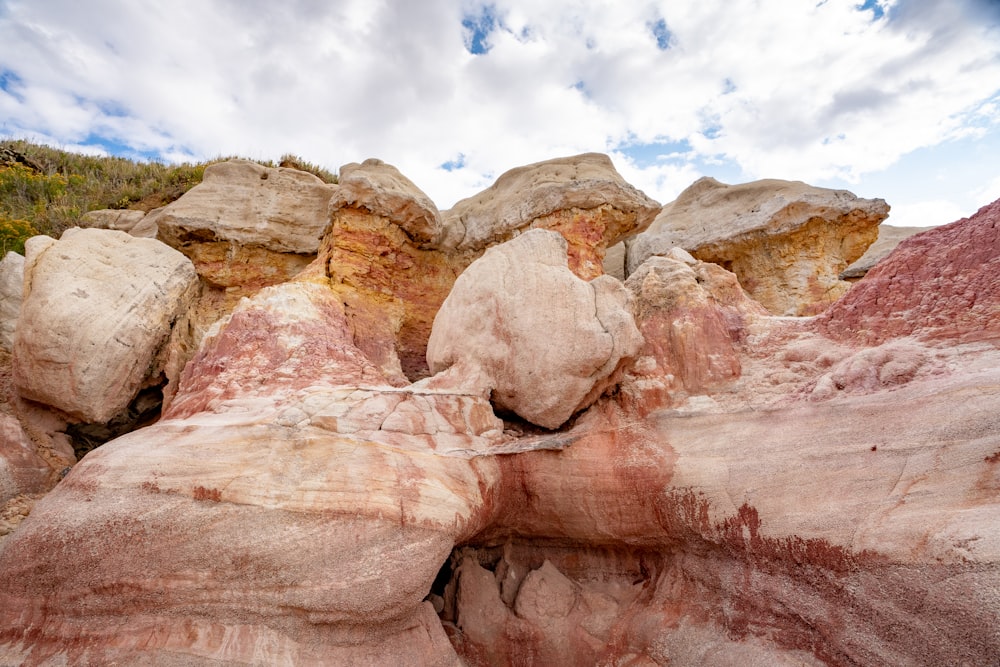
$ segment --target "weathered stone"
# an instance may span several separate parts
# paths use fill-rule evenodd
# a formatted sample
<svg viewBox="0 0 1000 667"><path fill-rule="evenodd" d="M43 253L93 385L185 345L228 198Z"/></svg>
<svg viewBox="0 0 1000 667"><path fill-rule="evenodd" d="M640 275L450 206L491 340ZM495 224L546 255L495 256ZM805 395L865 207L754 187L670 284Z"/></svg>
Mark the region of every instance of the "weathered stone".
<svg viewBox="0 0 1000 667"><path fill-rule="evenodd" d="M645 341L637 363L629 369L623 392L634 400L637 409L644 405L653 408L671 404L675 395L707 393L739 378L741 373L740 345L748 334L748 323L767 314L766 310L746 295L734 275L715 264L698 261L681 249L675 247L664 257L652 257L630 275L624 286L633 294L637 324Z"/></svg>
<svg viewBox="0 0 1000 667"><path fill-rule="evenodd" d="M878 227L878 238L865 252L862 256L844 270L839 276L842 280L855 281L863 277L870 270L891 253L900 242L916 234L933 229L933 227L898 227L882 224Z"/></svg>
<svg viewBox="0 0 1000 667"><path fill-rule="evenodd" d="M928 231L902 241L891 255L876 266L849 293L818 320L817 326L820 331L839 340L875 345L901 336L918 335L923 338L965 341L996 340L1000 335L997 325L1000 315L1000 200L982 208L973 216Z"/></svg>
<svg viewBox="0 0 1000 667"><path fill-rule="evenodd" d="M18 421L12 415L0 413L0 505L19 495L42 493L50 488L55 480L55 471L36 453L35 448Z"/></svg>
<svg viewBox="0 0 1000 667"><path fill-rule="evenodd" d="M576 412L591 404L602 392L617 383L622 365L631 360L643 342L629 310L628 295L619 281L603 275L587 283L574 275L566 265L567 242L558 233L534 229L486 252L461 275L437 315L427 349L428 365L436 373L456 365L473 385L490 393L494 404L544 428L557 428Z"/></svg>
<svg viewBox="0 0 1000 667"><path fill-rule="evenodd" d="M552 229L562 234L569 242L569 267L582 278L589 279L601 274L606 248L647 227L659 211L659 205L622 179L606 155L592 153L564 158L560 158L516 168L503 174L485 191L456 203L454 207L443 213L446 237L440 243L444 247L481 251L491 245L505 241L530 228Z"/></svg>
<svg viewBox="0 0 1000 667"><path fill-rule="evenodd" d="M14 252L8 252L0 262L0 347L8 351L12 349L14 336L22 300L24 273L24 257Z"/></svg>
<svg viewBox="0 0 1000 667"><path fill-rule="evenodd" d="M737 185L726 185L707 177L698 180L674 201L666 205L647 231L629 242L628 269L632 272L650 256L664 253L673 247L682 247L700 260L717 263L736 274L749 294L775 314L804 315L819 312L846 292L850 284L837 277L849 264L859 258L876 238L878 224L888 216L889 206L881 199L860 199L848 192L813 187L800 182L765 180Z"/></svg>
<svg viewBox="0 0 1000 667"><path fill-rule="evenodd" d="M331 224L322 242L316 274L326 280L342 299L354 330L365 334L355 336L358 345L382 370L392 382L400 385L427 375L426 346L435 314L449 292L456 278L473 258L467 253L442 251L434 247L442 232L437 210L424 193L391 166L377 160L368 160L361 164L344 165L341 169L341 185L331 203Z"/></svg>
<svg viewBox="0 0 1000 667"><path fill-rule="evenodd" d="M152 362L170 335L173 322L182 314L195 294L198 279L190 262L180 253L155 240L135 238L123 232L93 229L70 229L59 241L46 237L34 237L27 242L24 297L14 343L14 376L18 392L25 398L51 406L85 422L106 422L123 410L147 382L158 383L161 370Z"/></svg>
<svg viewBox="0 0 1000 667"><path fill-rule="evenodd" d="M186 369L176 397L160 422L93 450L34 510L5 546L0 569L0 626L7 638L11 628L32 628L29 644L0 653L2 659L39 660L82 632L87 638L72 655L101 663L117 660L314 664L460 664L429 604L422 601L453 545L477 532L490 517L497 462L476 455L503 433L485 398L422 385L399 390L384 383L378 371L352 343L352 332L337 295L321 285L300 281L267 288L243 303L207 335L202 348ZM125 624L92 624L93 615L124 615ZM55 542L44 536L54 528L62 536Z"/></svg>
<svg viewBox="0 0 1000 667"><path fill-rule="evenodd" d="M146 217L146 212L139 210L107 209L85 212L81 217L78 226L82 228L92 228L116 230L130 233L134 227Z"/></svg>
<svg viewBox="0 0 1000 667"><path fill-rule="evenodd" d="M203 181L175 201L149 216L158 226L160 239L191 257L200 276L211 285L222 288L239 287L252 291L261 287L286 281L311 261L317 251L320 239L328 221L328 205L336 187L324 183L312 174L289 168L267 168L247 160L233 160L211 165L205 169Z"/></svg>

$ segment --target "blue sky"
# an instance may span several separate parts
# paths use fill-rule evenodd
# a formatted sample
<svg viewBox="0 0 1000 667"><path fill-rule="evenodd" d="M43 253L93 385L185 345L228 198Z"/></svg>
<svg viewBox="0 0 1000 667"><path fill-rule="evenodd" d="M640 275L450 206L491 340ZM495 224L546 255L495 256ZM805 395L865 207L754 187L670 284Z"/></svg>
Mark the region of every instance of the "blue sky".
<svg viewBox="0 0 1000 667"><path fill-rule="evenodd" d="M640 0L624 3L608 0L424 0L421 4L399 0L175 0L170 3L137 3L118 0L0 0L0 136L31 139L74 150L168 161L196 160L234 154L273 160L288 151L332 169L373 156L396 165L443 208L486 187L504 170L529 162L589 151L607 152L626 179L664 204L703 174L731 183L771 177L793 179L886 199L893 207L890 224L940 224L968 214L1000 197L1000 4L997 0Z"/></svg>

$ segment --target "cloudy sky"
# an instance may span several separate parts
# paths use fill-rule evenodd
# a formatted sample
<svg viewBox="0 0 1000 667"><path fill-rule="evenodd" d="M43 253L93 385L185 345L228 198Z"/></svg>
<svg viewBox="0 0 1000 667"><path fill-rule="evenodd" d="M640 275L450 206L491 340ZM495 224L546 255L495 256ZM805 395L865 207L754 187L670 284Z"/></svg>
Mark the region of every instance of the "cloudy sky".
<svg viewBox="0 0 1000 667"><path fill-rule="evenodd" d="M333 169L374 156L396 165L443 208L484 188L509 167L590 150L608 153L626 179L664 204L703 174L731 184L766 177L793 179L885 199L894 207L889 223L914 225L950 222L1000 197L1000 0L499 0L487 3L473 0L0 0L0 136L36 140L63 148L171 161L194 161L228 154L273 160L288 152Z"/></svg>

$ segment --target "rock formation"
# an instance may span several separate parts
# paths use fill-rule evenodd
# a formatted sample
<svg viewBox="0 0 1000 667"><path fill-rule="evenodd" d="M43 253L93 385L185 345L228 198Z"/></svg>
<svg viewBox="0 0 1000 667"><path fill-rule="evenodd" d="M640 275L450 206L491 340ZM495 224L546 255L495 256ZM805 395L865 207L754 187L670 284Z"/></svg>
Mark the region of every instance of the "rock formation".
<svg viewBox="0 0 1000 667"><path fill-rule="evenodd" d="M859 258L877 237L877 225L887 217L889 208L884 201L859 199L849 192L816 188L800 182L765 180L737 185L726 185L706 176L693 184L674 201L666 205L648 230L630 243L628 263L630 273L652 255L661 254L673 247L680 247L703 261L717 263L736 274L745 289L774 314L800 315L817 313L844 294L850 286L838 276L850 264Z"/></svg>
<svg viewBox="0 0 1000 667"><path fill-rule="evenodd" d="M42 236L32 237L26 245L24 292L14 343L14 379L20 396L52 407L84 422L107 422L124 410L142 387L158 383L170 360L157 358L170 337L173 326L191 302L197 282L190 260L156 240L136 238L122 232L94 229L70 229L58 241Z"/></svg>
<svg viewBox="0 0 1000 667"><path fill-rule="evenodd" d="M632 360L642 341L629 310L628 295L619 281L603 275L585 283L567 268L567 241L555 232L535 228L487 252L461 275L436 316L427 351L428 364L434 374L454 367L456 374L471 377L473 386L489 395L497 408L514 412L531 423L550 429L560 427L576 412L590 405L606 389L616 384L623 364Z"/></svg>
<svg viewBox="0 0 1000 667"><path fill-rule="evenodd" d="M0 262L0 347L8 352L12 349L15 330L22 300L24 268L24 257L14 252L8 252Z"/></svg>
<svg viewBox="0 0 1000 667"><path fill-rule="evenodd" d="M900 242L909 237L932 229L932 227L898 227L885 224L881 224L878 229L878 238L865 252L861 257L840 273L841 280L855 281L861 278L882 260L890 254Z"/></svg>
<svg viewBox="0 0 1000 667"><path fill-rule="evenodd" d="M663 248L633 269L624 284L609 276L583 277L572 239L529 225L494 247L462 250L450 239L466 238L399 172L375 160L345 169L316 258L292 279L258 289L207 329L158 421L90 451L46 496L29 506L57 477L55 439L45 451L36 433L43 408L21 399L0 404L0 491L11 497L0 508L0 664L749 665L991 664L1000 652L1000 329L997 276L1000 201L965 220L910 238L818 317L775 317L748 295L734 273L678 247ZM125 235L84 229L63 240L29 243L28 297L51 271L38 260L84 234ZM412 382L399 371L418 348L415 312L437 314L428 333L425 376ZM419 303L403 282L447 286L447 294ZM607 219L589 212L594 238L608 233Z"/></svg>
<svg viewBox="0 0 1000 667"><path fill-rule="evenodd" d="M659 205L622 179L607 156L600 154L587 154L568 158L556 159L525 166L506 172L487 190L459 202L445 214L448 236L443 243L462 249L481 250L490 244L507 240L525 229L539 227L560 232L569 241L569 267L582 278L589 279L603 273L602 264L606 249L627 237L646 229L659 211Z"/></svg>

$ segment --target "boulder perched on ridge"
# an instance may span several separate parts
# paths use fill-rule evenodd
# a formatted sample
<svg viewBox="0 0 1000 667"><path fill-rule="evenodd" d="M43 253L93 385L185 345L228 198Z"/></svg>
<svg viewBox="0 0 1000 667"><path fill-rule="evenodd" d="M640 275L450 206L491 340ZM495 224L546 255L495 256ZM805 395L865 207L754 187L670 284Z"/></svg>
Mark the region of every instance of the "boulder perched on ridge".
<svg viewBox="0 0 1000 667"><path fill-rule="evenodd" d="M567 239L569 251L569 267L582 278L589 279L603 273L602 264L607 248L647 227L660 210L659 204L625 181L615 169L608 155L589 153L575 156L555 159L515 168L501 175L494 184L482 192L459 202L443 214L448 232L443 244L461 249L482 250L491 245L505 241L527 229L544 228L559 232Z"/></svg>
<svg viewBox="0 0 1000 667"><path fill-rule="evenodd" d="M642 341L629 309L629 295L618 280L602 275L587 283L567 268L567 241L554 231L535 229L489 250L461 275L437 315L428 345L428 363L433 373L457 366L457 373L476 379L472 383L488 390L496 407L514 412L531 423L547 428L558 428L577 411L586 407L618 379L616 371L636 354Z"/></svg>
<svg viewBox="0 0 1000 667"><path fill-rule="evenodd" d="M846 292L850 285L838 276L849 264L859 258L876 238L878 226L888 215L889 206L881 199L862 199L846 191L813 187L804 183L771 179L728 186L707 176L695 182L674 201L666 205L648 230L630 243L627 269L634 272L649 256L666 253L671 247L680 247L702 261L714 262L735 273L746 291L775 315L805 315L819 312Z"/></svg>

